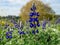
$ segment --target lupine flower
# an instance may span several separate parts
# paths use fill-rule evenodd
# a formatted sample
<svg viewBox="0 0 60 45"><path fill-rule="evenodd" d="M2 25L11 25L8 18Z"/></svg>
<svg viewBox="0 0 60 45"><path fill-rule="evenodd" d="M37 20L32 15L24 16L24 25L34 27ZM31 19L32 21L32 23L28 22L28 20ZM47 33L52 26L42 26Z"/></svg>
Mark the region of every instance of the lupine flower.
<svg viewBox="0 0 60 45"><path fill-rule="evenodd" d="M9 39L7 38L11 39L12 37L12 32L10 31L8 32L6 32L6 38Z"/></svg>
<svg viewBox="0 0 60 45"><path fill-rule="evenodd" d="M18 31L19 34L25 34L25 32L23 31Z"/></svg>
<svg viewBox="0 0 60 45"><path fill-rule="evenodd" d="M35 11L36 9L35 5L34 3L31 9L31 11Z"/></svg>
<svg viewBox="0 0 60 45"><path fill-rule="evenodd" d="M31 12L30 14L31 18L34 14L34 12Z"/></svg>
<svg viewBox="0 0 60 45"><path fill-rule="evenodd" d="M38 22L38 18L31 18L31 16L29 22Z"/></svg>
<svg viewBox="0 0 60 45"><path fill-rule="evenodd" d="M35 23L33 27L36 28L36 24Z"/></svg>
<svg viewBox="0 0 60 45"><path fill-rule="evenodd" d="M35 34L36 33L35 30L32 30L32 33Z"/></svg>
<svg viewBox="0 0 60 45"><path fill-rule="evenodd" d="M29 23L30 21L30 25L31 29L32 27L36 28L37 25L39 27L40 26L38 18L39 14L39 12L35 12L36 8L34 3L31 9L32 12L30 14L30 18ZM33 29L32 33L35 34L35 32ZM34 18L31 16L36 16ZM38 31L39 30L36 31L37 33ZM36 22L36 23L35 24L35 22Z"/></svg>
<svg viewBox="0 0 60 45"><path fill-rule="evenodd" d="M36 33L39 33L38 29L37 28Z"/></svg>
<svg viewBox="0 0 60 45"><path fill-rule="evenodd" d="M7 34L5 35L12 34L12 32L10 31L5 33Z"/></svg>
<svg viewBox="0 0 60 45"><path fill-rule="evenodd" d="M40 27L40 24L38 22L37 26Z"/></svg>
<svg viewBox="0 0 60 45"><path fill-rule="evenodd" d="M31 18L31 16L29 22L33 22L34 20L34 18Z"/></svg>
<svg viewBox="0 0 60 45"><path fill-rule="evenodd" d="M30 15L31 17L35 15L35 16L39 16L39 12L31 12Z"/></svg>
<svg viewBox="0 0 60 45"><path fill-rule="evenodd" d="M30 26L31 28L34 27L34 24L30 23Z"/></svg>
<svg viewBox="0 0 60 45"><path fill-rule="evenodd" d="M10 36L6 36L7 39L11 39L12 38L11 34Z"/></svg>
<svg viewBox="0 0 60 45"><path fill-rule="evenodd" d="M33 18L34 20L31 19L30 22L36 22L34 21L38 22L38 19L37 18ZM36 24L34 24L30 23L30 27L33 28L31 27L36 27ZM40 25L41 24L37 24L38 28Z"/></svg>
<svg viewBox="0 0 60 45"><path fill-rule="evenodd" d="M38 22L38 18L34 18L34 22L33 20L34 23L35 21Z"/></svg>

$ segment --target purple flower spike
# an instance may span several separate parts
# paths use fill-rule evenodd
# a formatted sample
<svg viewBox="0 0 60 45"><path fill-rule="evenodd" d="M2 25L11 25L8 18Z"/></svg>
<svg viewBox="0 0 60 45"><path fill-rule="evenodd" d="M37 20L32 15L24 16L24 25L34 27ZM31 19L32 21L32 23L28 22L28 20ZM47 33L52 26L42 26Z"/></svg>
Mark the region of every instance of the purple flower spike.
<svg viewBox="0 0 60 45"><path fill-rule="evenodd" d="M35 31L34 31L38 25L38 28L40 26L38 18L39 14L39 12L36 12L36 7L34 3L31 9L32 12L30 14L30 18L29 23L30 21L30 27L32 28L33 26L34 30L33 29L32 33L35 34ZM32 18L32 16L33 16L33 17ZM36 23L35 24L35 22L36 22ZM38 34L38 31L37 32Z"/></svg>

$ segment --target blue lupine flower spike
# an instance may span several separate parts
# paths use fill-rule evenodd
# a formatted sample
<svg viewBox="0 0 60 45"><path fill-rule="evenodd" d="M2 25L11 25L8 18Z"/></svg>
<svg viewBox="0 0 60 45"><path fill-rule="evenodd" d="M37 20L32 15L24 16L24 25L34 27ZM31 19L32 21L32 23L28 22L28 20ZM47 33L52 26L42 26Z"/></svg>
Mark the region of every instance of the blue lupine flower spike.
<svg viewBox="0 0 60 45"><path fill-rule="evenodd" d="M32 33L35 34L37 32L38 34L38 29L37 31L36 28L38 26L39 27L40 26L38 18L39 14L39 12L35 12L36 8L35 4L34 3L31 9L32 12L30 14L30 18L29 23L30 21L30 27L32 28L33 26L34 30L32 30ZM36 30L36 32L34 31Z"/></svg>

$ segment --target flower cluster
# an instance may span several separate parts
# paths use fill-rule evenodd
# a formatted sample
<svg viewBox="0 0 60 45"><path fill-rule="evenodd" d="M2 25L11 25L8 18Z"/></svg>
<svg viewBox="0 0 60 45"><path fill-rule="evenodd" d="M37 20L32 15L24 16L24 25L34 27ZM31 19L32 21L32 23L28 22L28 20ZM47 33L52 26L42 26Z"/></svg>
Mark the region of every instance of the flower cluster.
<svg viewBox="0 0 60 45"><path fill-rule="evenodd" d="M11 39L12 37L12 33L13 32L10 31L6 32L6 37L7 39Z"/></svg>
<svg viewBox="0 0 60 45"><path fill-rule="evenodd" d="M30 27L33 28L34 27L35 29L38 25L38 28L40 26L38 18L39 14L39 12L36 12L36 8L34 3L31 9L32 13L31 11L30 16L29 23L30 21ZM35 31L34 30L31 32L35 34Z"/></svg>
<svg viewBox="0 0 60 45"><path fill-rule="evenodd" d="M35 31L36 30L32 30L33 35L34 34L39 33L38 29Z"/></svg>
<svg viewBox="0 0 60 45"><path fill-rule="evenodd" d="M18 33L21 35L26 33L23 31L18 31Z"/></svg>

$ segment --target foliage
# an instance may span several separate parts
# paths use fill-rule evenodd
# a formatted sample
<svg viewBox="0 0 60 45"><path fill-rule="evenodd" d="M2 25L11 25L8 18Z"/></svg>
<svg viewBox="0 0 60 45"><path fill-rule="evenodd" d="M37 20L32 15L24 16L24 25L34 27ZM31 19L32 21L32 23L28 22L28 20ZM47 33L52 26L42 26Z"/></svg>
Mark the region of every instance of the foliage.
<svg viewBox="0 0 60 45"><path fill-rule="evenodd" d="M60 32L60 29L59 31L60 28L57 28L58 27L60 26L60 25L55 26L57 25L51 25L51 27L48 27L48 25L44 31L41 27L38 27L39 31L40 32L35 34L35 35L31 33L32 29L30 28L29 27L30 33L29 34L21 35L19 34L17 29L14 29L13 33L12 34L13 38L11 39L6 39L6 35L7 29L3 30L4 29L1 29L3 27L0 27L0 33L1 33L0 36L1 36L0 39L2 36L2 40L0 40L0 45L60 45L60 34L59 36ZM26 28L26 26L24 26L23 30L26 31L27 31Z"/></svg>

